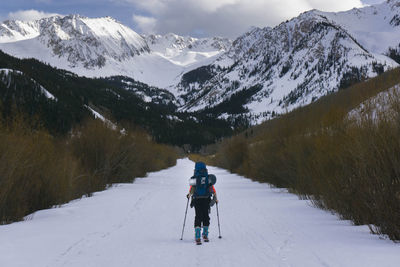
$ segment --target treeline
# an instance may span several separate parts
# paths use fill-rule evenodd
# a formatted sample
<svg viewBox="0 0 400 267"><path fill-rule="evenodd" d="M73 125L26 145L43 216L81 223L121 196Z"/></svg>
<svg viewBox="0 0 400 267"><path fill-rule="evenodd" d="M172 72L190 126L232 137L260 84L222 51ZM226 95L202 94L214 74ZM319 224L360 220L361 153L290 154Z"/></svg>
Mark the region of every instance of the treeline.
<svg viewBox="0 0 400 267"><path fill-rule="evenodd" d="M90 196L93 192L105 189L113 183L122 182L132 182L135 177L145 176L147 172L159 170L174 165L178 156L178 151L171 147L154 143L150 137L142 130L134 129L122 132L118 129L111 129L98 120L89 120L81 126L76 128L66 137L53 137L31 117L27 118L19 115L10 120L1 120L0 125L0 223L4 224L20 220L34 211L51 207L85 195Z"/></svg>
<svg viewBox="0 0 400 267"><path fill-rule="evenodd" d="M222 142L219 146L216 155L207 158L210 163L247 176L258 181L270 183L278 187L285 187L303 198L309 199L318 207L336 212L341 218L351 220L357 225L368 225L373 233L384 234L393 240L400 240L400 95L394 91L378 101L363 105L363 109L349 116L349 112L367 99L400 83L400 69L395 69L378 77L325 97L308 106L299 109L263 124L249 131Z"/></svg>

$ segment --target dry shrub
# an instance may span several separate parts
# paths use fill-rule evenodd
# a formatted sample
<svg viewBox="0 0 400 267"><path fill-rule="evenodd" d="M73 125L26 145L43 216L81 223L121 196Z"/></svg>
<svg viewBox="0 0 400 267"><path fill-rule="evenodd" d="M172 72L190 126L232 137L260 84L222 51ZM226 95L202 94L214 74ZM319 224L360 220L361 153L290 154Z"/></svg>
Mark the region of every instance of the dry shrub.
<svg viewBox="0 0 400 267"><path fill-rule="evenodd" d="M25 216L37 210L51 207L85 195L90 196L92 192L104 189L111 183L132 181L136 176L143 176L150 171L154 171L174 165L178 154L176 150L168 146L155 144L145 132L136 130L123 135L118 131L111 129L99 121L91 120L75 131L73 136L65 139L52 137L44 130L31 128L32 123L25 120L20 116L16 116L15 120L5 125L0 122L0 223L8 223L20 220Z"/></svg>
<svg viewBox="0 0 400 267"><path fill-rule="evenodd" d="M245 168L243 163L245 162L248 155L247 150L248 152L248 145L244 137L240 136L236 136L229 140L222 142L219 153L214 161L216 165L220 166L229 170L232 172L236 172L243 173L243 169Z"/></svg>
<svg viewBox="0 0 400 267"><path fill-rule="evenodd" d="M267 182L279 187L286 187L303 198L308 198L318 207L336 212L343 218L351 220L356 224L368 224L373 233L384 234L393 240L400 240L400 93L394 92L379 103L366 104L363 111L356 118L347 116L348 112L367 98L400 83L399 68L377 78L324 98L306 107L298 109L255 128L255 136L247 140L239 136L223 142L220 146L214 164L246 175L258 181Z"/></svg>
<svg viewBox="0 0 400 267"><path fill-rule="evenodd" d="M89 179L84 190L88 193L105 188L109 184L117 182L126 182L131 181L136 177L145 176L147 172L159 170L176 164L177 154L174 149L164 145L155 144L145 132L140 130L131 130L125 133L108 127L99 120L91 120L75 131L74 136L71 141L71 145L73 153L88 173Z"/></svg>
<svg viewBox="0 0 400 267"><path fill-rule="evenodd" d="M32 130L26 127L25 123L20 121L15 123L7 128L3 126L0 133L0 222L5 223L20 220L26 215L36 210L47 208L64 202L72 198L75 184L75 180L78 176L80 167L76 160L72 158L68 153L59 149L55 146L53 138L46 132L42 130Z"/></svg>
<svg viewBox="0 0 400 267"><path fill-rule="evenodd" d="M188 156L191 161L198 162L203 162L207 165L215 165L214 160L214 155L210 155L194 154L189 154Z"/></svg>

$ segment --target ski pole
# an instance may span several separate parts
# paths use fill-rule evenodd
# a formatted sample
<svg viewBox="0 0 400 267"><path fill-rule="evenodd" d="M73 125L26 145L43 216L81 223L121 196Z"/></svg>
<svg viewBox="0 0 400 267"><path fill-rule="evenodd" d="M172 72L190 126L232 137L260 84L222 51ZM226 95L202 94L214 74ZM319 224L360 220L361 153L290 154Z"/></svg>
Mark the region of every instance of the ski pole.
<svg viewBox="0 0 400 267"><path fill-rule="evenodd" d="M219 214L218 209L218 203L216 203L217 215L218 222L219 234L219 238L221 239L222 238L220 228Z"/></svg>
<svg viewBox="0 0 400 267"><path fill-rule="evenodd" d="M186 218L188 207L189 202L189 198L188 197L186 208L184 220L182 232L181 239L179 240L183 240L184 229L185 227Z"/></svg>

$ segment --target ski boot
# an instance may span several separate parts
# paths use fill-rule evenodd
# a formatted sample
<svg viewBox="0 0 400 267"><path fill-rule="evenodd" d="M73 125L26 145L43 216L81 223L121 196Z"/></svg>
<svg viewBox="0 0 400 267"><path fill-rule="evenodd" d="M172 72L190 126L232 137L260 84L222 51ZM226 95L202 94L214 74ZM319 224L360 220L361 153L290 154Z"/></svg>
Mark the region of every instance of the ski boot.
<svg viewBox="0 0 400 267"><path fill-rule="evenodd" d="M199 227L195 227L195 240L197 245L201 245L202 244L201 241L201 237L200 239L201 235L201 228Z"/></svg>
<svg viewBox="0 0 400 267"><path fill-rule="evenodd" d="M208 235L208 228L210 227L206 226L203 226L203 238L204 242L209 242Z"/></svg>

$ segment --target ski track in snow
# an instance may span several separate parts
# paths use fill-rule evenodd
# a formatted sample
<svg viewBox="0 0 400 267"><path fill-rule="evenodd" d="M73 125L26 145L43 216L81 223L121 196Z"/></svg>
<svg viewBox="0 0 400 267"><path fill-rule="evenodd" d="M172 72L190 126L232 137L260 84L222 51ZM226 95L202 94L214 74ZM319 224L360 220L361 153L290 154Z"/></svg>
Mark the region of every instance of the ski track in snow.
<svg viewBox="0 0 400 267"><path fill-rule="evenodd" d="M17 266L42 267L77 266L119 266L321 266L398 266L400 259L400 245L370 234L367 226L353 226L347 221L342 221L332 214L312 207L308 201L302 200L282 189L271 188L268 184L261 184L217 168L209 167L209 172L217 176L216 190L220 200L219 207L222 239L218 239L218 227L215 206L211 213L210 242L197 247L194 242L194 209L189 208L183 242L180 239L188 189L188 180L193 172L194 163L186 159L178 161L177 166L159 172L151 173L145 178L137 178L133 184L118 184L106 191L95 193L93 197L76 200L57 208L36 212L26 221L0 226L0 266L9 267Z"/></svg>

